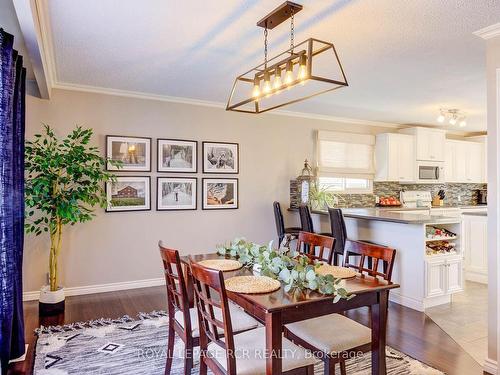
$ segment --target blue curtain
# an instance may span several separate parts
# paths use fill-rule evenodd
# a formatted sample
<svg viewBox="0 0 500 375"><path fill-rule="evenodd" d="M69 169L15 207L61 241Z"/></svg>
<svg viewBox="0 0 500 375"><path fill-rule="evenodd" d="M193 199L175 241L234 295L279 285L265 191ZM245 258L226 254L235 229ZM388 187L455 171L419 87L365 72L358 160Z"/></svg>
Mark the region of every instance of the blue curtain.
<svg viewBox="0 0 500 375"><path fill-rule="evenodd" d="M23 66L23 59L13 48L14 37L0 29L0 357L2 374L6 372L9 360L23 355L25 350L23 310L22 301L22 267L24 223L24 140L25 106L25 84L26 72Z"/></svg>

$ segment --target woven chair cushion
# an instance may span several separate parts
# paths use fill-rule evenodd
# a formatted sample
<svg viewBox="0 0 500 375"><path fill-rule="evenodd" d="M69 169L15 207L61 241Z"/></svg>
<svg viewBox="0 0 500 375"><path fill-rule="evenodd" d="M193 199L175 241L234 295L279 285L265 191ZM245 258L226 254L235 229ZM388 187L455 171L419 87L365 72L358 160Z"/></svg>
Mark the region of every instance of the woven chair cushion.
<svg viewBox="0 0 500 375"><path fill-rule="evenodd" d="M339 314L332 314L293 323L286 325L287 329L296 336L318 349L326 353L336 353L355 348L361 345L367 344L371 342L371 329L351 319Z"/></svg>
<svg viewBox="0 0 500 375"><path fill-rule="evenodd" d="M234 335L234 341L236 357L236 373L239 375L266 375L266 347L265 328L261 327L253 330ZM314 364L317 360L311 355L306 353L305 349L294 344L286 338L283 338L282 344L283 354L282 367L283 371L287 371ZM227 369L226 351L218 345L212 342L208 346L209 355L213 356L212 358L216 359L224 369Z"/></svg>

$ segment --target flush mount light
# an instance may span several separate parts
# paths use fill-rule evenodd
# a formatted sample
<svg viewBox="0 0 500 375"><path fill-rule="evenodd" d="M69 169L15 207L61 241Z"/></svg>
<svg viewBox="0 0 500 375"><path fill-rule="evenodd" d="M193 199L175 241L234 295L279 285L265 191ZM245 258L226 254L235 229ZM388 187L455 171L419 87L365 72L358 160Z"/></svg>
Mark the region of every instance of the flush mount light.
<svg viewBox="0 0 500 375"><path fill-rule="evenodd" d="M302 5L287 1L258 22L257 26L264 28L264 59L263 63L236 77L227 103L226 110L258 114L290 104L305 100L320 94L340 88L348 85L341 63L333 43L310 38L296 45L294 43L294 15L302 9ZM287 20L291 19L290 40L290 48L274 57L268 60L268 31Z"/></svg>
<svg viewBox="0 0 500 375"><path fill-rule="evenodd" d="M464 127L467 125L466 120L466 114L458 109L449 109L441 108L440 113L436 120L436 121L440 123L444 123L446 119L450 125L454 126L458 124L459 127Z"/></svg>

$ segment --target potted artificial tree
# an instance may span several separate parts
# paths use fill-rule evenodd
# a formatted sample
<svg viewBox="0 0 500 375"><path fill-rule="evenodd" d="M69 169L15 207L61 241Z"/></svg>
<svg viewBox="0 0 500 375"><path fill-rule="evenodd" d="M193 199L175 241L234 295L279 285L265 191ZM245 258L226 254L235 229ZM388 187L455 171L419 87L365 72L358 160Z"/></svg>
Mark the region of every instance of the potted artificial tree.
<svg viewBox="0 0 500 375"><path fill-rule="evenodd" d="M105 171L105 167L108 162L120 168L121 164L101 157L98 148L89 144L93 133L93 129L84 129L78 125L65 139L58 139L53 131L48 125L44 125L44 133L36 134L33 141L27 141L25 148L25 169L26 173L25 190L26 220L25 227L26 233L32 233L37 236L46 232L50 238L49 267L49 285L43 286L40 293L39 306L41 315L51 315L64 311L64 290L58 280L58 258L61 250L63 226L89 221L95 216L94 211L95 206L106 207L107 201L103 183L115 180L115 176Z"/></svg>

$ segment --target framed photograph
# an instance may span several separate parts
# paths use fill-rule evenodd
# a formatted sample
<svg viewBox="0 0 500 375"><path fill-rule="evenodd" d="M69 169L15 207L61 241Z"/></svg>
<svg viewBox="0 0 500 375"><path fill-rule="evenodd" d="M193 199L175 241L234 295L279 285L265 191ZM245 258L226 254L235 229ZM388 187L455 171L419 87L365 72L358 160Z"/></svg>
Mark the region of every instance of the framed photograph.
<svg viewBox="0 0 500 375"><path fill-rule="evenodd" d="M157 167L158 172L187 173L197 173L197 148L198 142L189 140L165 139L157 139L157 150L158 154Z"/></svg>
<svg viewBox="0 0 500 375"><path fill-rule="evenodd" d="M116 136L108 135L106 138L106 157L109 159L122 162L122 168L119 169L113 166L108 163L107 170L117 171L151 171L151 138Z"/></svg>
<svg viewBox="0 0 500 375"><path fill-rule="evenodd" d="M203 173L231 174L235 174L239 173L239 144L235 143L213 142L203 142Z"/></svg>
<svg viewBox="0 0 500 375"><path fill-rule="evenodd" d="M237 209L239 204L238 199L238 178L204 178L202 183L203 187L202 192L202 209L206 210L217 209Z"/></svg>
<svg viewBox="0 0 500 375"><path fill-rule="evenodd" d="M157 177L157 210L197 210L197 178Z"/></svg>
<svg viewBox="0 0 500 375"><path fill-rule="evenodd" d="M106 192L108 203L107 212L133 211L150 210L150 176L118 176L116 182L108 182L106 185Z"/></svg>

